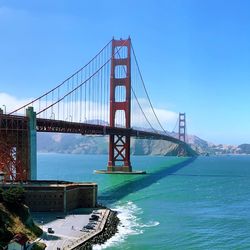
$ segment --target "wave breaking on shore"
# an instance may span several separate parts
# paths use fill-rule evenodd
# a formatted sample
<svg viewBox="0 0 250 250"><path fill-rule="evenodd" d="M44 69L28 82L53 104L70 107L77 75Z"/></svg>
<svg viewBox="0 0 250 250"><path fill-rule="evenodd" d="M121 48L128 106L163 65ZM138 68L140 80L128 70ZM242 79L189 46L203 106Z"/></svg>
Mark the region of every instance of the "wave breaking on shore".
<svg viewBox="0 0 250 250"><path fill-rule="evenodd" d="M135 235L142 234L146 228L158 226L160 223L157 221L150 221L145 224L141 222L141 220L140 215L143 214L143 210L136 205L136 204L131 201L129 201L125 203L120 202L111 210L117 211L117 215L120 221L119 225L118 226L118 231L114 236L107 240L104 244L100 245L95 245L93 246L93 250L100 250L120 245L125 242L127 238L131 235Z"/></svg>

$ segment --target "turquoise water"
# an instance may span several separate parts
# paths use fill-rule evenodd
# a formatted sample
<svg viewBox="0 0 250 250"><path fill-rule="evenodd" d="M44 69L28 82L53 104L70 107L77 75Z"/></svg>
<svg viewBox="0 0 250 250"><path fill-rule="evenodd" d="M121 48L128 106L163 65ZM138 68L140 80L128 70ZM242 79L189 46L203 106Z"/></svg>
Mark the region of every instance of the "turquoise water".
<svg viewBox="0 0 250 250"><path fill-rule="evenodd" d="M149 174L140 176L100 175L93 174L93 169L104 169L107 161L107 156L80 155L38 154L38 179L59 179L77 181L93 181L98 183L100 202L118 211L122 223L119 228L119 233L101 246L95 246L94 249L250 249L250 156L243 156L199 157L195 159L189 158L137 156L132 158L133 169L146 170Z"/></svg>

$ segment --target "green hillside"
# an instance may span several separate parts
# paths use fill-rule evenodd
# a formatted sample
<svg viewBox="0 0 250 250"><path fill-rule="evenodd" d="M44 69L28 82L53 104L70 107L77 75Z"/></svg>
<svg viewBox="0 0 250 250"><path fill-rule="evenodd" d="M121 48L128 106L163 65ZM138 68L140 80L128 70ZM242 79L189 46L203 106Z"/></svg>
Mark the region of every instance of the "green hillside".
<svg viewBox="0 0 250 250"><path fill-rule="evenodd" d="M14 235L18 233L22 233L26 235L31 241L35 239L42 234L42 230L37 226L34 223L27 206L23 204L23 190L18 188L11 188L6 191L0 190L0 250L4 246L11 240Z"/></svg>

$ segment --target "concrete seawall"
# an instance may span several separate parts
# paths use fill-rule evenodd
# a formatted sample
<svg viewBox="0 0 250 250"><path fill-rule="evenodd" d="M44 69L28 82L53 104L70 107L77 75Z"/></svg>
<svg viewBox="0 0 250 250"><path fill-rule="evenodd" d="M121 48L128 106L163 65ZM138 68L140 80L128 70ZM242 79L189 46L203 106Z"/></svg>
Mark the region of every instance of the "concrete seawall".
<svg viewBox="0 0 250 250"><path fill-rule="evenodd" d="M119 220L115 212L109 209L101 208L96 210L91 209L88 211L80 210L72 212L64 217L63 214L57 213L33 213L34 219L42 228L44 232L42 236L36 240L46 244L47 245L46 249L51 250L58 249L62 250L81 249L92 249L92 246L96 244L102 244L108 239L112 237L117 231L117 227L119 223ZM90 222L91 215L98 214L99 218L95 223L92 229L86 229L86 225ZM53 233L49 233L49 228L53 230Z"/></svg>
<svg viewBox="0 0 250 250"><path fill-rule="evenodd" d="M100 224L96 230L90 233L76 242L71 246L68 248L64 248L64 250L83 250L92 249L92 246L96 244L102 244L114 235L117 231L117 227L119 223L119 220L114 211L107 209L106 208Z"/></svg>

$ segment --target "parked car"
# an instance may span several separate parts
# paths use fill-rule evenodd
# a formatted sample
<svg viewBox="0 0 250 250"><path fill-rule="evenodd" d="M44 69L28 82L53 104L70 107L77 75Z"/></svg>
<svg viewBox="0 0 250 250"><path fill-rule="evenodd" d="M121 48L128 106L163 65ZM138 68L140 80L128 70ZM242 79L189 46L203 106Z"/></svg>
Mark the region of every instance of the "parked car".
<svg viewBox="0 0 250 250"><path fill-rule="evenodd" d="M89 221L96 222L99 220L96 218L89 218Z"/></svg>
<svg viewBox="0 0 250 250"><path fill-rule="evenodd" d="M92 224L88 223L87 225L82 228L89 229L93 230L95 226Z"/></svg>
<svg viewBox="0 0 250 250"><path fill-rule="evenodd" d="M54 232L54 231L50 226L47 231L49 233L53 234Z"/></svg>
<svg viewBox="0 0 250 250"><path fill-rule="evenodd" d="M100 217L98 215L92 214L89 220L91 220L98 221L98 220Z"/></svg>
<svg viewBox="0 0 250 250"><path fill-rule="evenodd" d="M100 214L101 215L103 213L98 211L98 210L94 210L93 209L92 214Z"/></svg>
<svg viewBox="0 0 250 250"><path fill-rule="evenodd" d="M88 225L89 224L92 225L96 225L98 223L95 221L89 221Z"/></svg>

